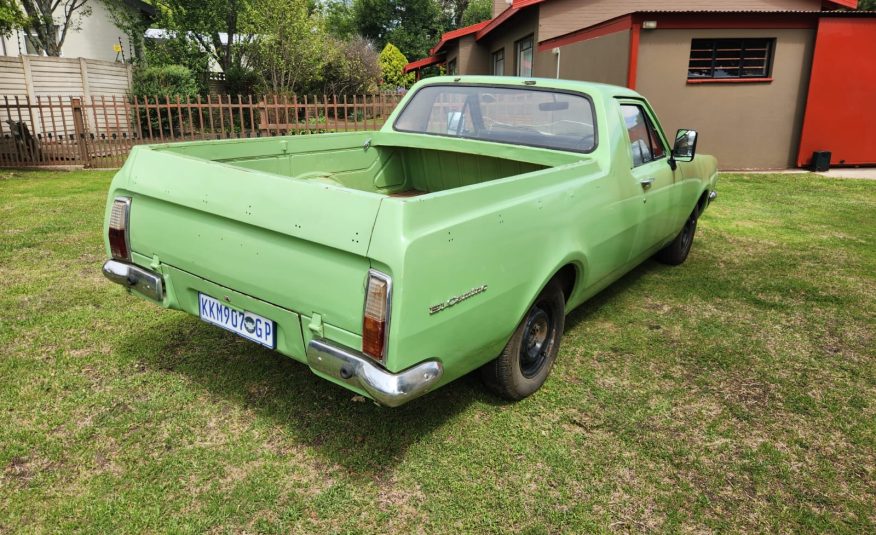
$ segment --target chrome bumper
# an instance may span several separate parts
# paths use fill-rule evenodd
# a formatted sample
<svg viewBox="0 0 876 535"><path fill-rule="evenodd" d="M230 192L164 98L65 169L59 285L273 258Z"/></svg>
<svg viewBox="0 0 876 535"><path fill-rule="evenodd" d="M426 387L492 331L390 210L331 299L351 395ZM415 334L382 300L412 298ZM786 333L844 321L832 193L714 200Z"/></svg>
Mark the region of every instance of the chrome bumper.
<svg viewBox="0 0 876 535"><path fill-rule="evenodd" d="M146 297L155 301L162 301L164 293L163 282L161 275L144 269L134 265L114 260L109 260L103 265L102 272L109 280L137 292Z"/></svg>
<svg viewBox="0 0 876 535"><path fill-rule="evenodd" d="M365 356L348 348L342 347L321 339L314 339L308 344L306 352L308 364L312 369L365 391L376 401L385 406L396 407L425 394L442 376L443 368L440 362L436 361L423 362L396 374L387 371L374 364Z"/></svg>

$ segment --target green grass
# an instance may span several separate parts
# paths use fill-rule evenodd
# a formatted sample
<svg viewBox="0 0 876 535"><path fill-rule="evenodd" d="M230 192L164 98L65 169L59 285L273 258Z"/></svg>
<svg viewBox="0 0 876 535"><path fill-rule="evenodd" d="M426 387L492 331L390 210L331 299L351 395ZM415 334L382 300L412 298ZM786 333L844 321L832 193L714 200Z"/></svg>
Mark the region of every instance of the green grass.
<svg viewBox="0 0 876 535"><path fill-rule="evenodd" d="M353 394L317 378L304 366L179 313L158 308L128 295L99 275L104 257L100 229L110 172L0 172L0 531L171 532L454 532L509 531L526 533L680 531L875 532L876 518L876 182L826 179L807 175L724 175L718 201L702 217L692 255L682 267L670 268L649 261L572 314L552 377L537 395L516 404L503 403L486 393L475 376L466 377L396 411L353 400Z"/></svg>

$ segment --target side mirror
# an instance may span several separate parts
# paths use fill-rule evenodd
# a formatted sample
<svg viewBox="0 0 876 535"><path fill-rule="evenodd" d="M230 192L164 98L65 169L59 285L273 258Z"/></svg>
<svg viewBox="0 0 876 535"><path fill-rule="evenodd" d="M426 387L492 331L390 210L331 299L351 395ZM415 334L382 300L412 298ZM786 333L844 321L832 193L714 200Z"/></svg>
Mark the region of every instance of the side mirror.
<svg viewBox="0 0 876 535"><path fill-rule="evenodd" d="M675 143L672 151L672 155L675 160L688 162L693 160L696 152L697 138L697 133L695 130L679 129L676 134Z"/></svg>

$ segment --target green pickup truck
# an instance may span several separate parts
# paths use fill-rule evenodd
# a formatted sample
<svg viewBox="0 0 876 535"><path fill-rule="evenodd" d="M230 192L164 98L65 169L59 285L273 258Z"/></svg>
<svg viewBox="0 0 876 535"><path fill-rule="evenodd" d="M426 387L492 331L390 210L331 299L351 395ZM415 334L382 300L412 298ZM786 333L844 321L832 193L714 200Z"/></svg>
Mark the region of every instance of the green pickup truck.
<svg viewBox="0 0 876 535"><path fill-rule="evenodd" d="M107 261L102 270L109 279L162 306L183 311L306 364L318 375L390 407L399 405L479 368L487 386L506 399L523 399L543 385L557 355L566 314L650 256L678 265L688 256L699 216L716 195L716 160L696 154L696 131L682 130L668 139L647 101L634 91L614 86L561 80L462 76L431 78L414 86L380 131L137 146L111 184L105 218Z"/></svg>

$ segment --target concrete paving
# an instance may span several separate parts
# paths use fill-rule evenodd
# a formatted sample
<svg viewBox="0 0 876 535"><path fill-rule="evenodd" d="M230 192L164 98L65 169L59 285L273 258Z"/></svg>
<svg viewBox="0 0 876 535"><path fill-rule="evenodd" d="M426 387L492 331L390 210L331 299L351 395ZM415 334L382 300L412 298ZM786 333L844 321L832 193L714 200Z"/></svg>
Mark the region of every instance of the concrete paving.
<svg viewBox="0 0 876 535"><path fill-rule="evenodd" d="M823 173L816 173L822 176L833 178L860 179L876 180L876 168L835 168Z"/></svg>
<svg viewBox="0 0 876 535"><path fill-rule="evenodd" d="M828 178L847 179L857 179L876 180L876 168L833 168L828 171L821 173L814 173ZM809 170L796 168L797 169L771 170L755 170L721 171L727 173L754 174L806 174L811 172Z"/></svg>

